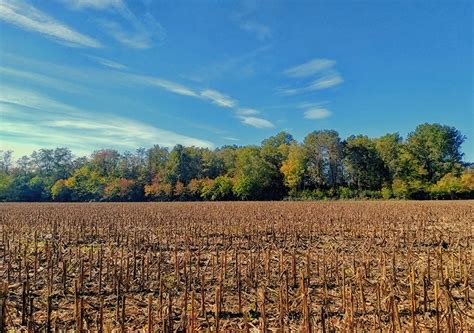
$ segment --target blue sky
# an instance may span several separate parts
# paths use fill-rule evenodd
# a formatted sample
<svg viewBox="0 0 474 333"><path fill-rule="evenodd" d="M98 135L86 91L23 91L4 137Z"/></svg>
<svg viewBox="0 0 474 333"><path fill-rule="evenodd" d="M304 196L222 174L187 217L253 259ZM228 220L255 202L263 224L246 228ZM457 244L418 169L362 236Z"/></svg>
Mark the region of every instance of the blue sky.
<svg viewBox="0 0 474 333"><path fill-rule="evenodd" d="M468 138L463 147L466 160L474 161L473 67L473 5L468 1L246 1L57 0L45 1L0 0L0 149L14 149L17 157L43 147L68 146L79 156L100 148L113 148L124 151L156 144L171 147L177 143L215 148L225 144L254 144L282 130L288 131L301 141L311 130L336 129L343 139L351 134L366 134L373 137L396 131L404 137L421 122L437 122L457 127Z"/></svg>

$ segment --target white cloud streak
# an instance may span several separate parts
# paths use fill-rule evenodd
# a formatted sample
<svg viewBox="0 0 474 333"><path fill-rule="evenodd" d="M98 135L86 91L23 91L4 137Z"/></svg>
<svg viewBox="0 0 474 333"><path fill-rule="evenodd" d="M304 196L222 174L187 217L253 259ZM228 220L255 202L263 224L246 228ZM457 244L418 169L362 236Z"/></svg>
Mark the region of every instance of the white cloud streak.
<svg viewBox="0 0 474 333"><path fill-rule="evenodd" d="M224 140L231 141L240 141L240 139L233 137L223 137Z"/></svg>
<svg viewBox="0 0 474 333"><path fill-rule="evenodd" d="M117 72L116 77L127 83L135 83L154 87L158 87L173 93L185 96L188 96L197 98L201 98L199 94L190 88L174 82L162 79L157 77L140 75L134 74L130 74Z"/></svg>
<svg viewBox="0 0 474 333"><path fill-rule="evenodd" d="M24 90L12 87L4 87L0 93L0 113L2 117L2 130L0 134L1 140L10 146L20 145L33 142L52 147L59 145L65 145L86 150L109 147L124 150L134 149L140 146L148 146L155 144L167 147L172 147L177 144L182 144L186 146L213 147L211 142L183 135L170 131L158 128L132 119L110 114L84 111L55 100L49 97L33 91Z"/></svg>
<svg viewBox="0 0 474 333"><path fill-rule="evenodd" d="M141 24L137 24L136 31L128 31L123 28L119 23L111 21L102 21L101 24L105 31L110 35L117 41L125 46L136 49L147 49L152 47L155 34L151 28L144 28ZM161 30L163 29L158 29L157 36L161 36ZM165 37L159 37L160 40Z"/></svg>
<svg viewBox="0 0 474 333"><path fill-rule="evenodd" d="M272 34L270 27L257 21L258 15L259 4L255 1L245 1L241 3L241 7L235 12L233 13L232 17L236 22L242 30L254 35L258 40L262 41L271 38Z"/></svg>
<svg viewBox="0 0 474 333"><path fill-rule="evenodd" d="M86 9L88 8L96 10L101 10L113 8L118 8L124 6L124 4L122 0L62 0L62 3L63 2L75 9Z"/></svg>
<svg viewBox="0 0 474 333"><path fill-rule="evenodd" d="M246 116L255 115L256 115L260 113L260 111L254 109L248 108L241 108L236 111L237 116L238 115Z"/></svg>
<svg viewBox="0 0 474 333"><path fill-rule="evenodd" d="M326 89L341 84L343 81L342 77L337 73L331 73L329 74L324 76L316 80L307 87L306 90L311 91Z"/></svg>
<svg viewBox="0 0 474 333"><path fill-rule="evenodd" d="M313 75L332 68L337 63L333 60L325 59L313 59L313 60L297 66L288 69L284 71L284 75L285 74L290 77L305 77Z"/></svg>
<svg viewBox="0 0 474 333"><path fill-rule="evenodd" d="M325 108L319 107L311 107L304 112L304 118L313 120L317 120L327 118L331 116L332 112Z"/></svg>
<svg viewBox="0 0 474 333"><path fill-rule="evenodd" d="M66 45L74 47L82 47L99 48L102 46L100 42L95 39L74 30L65 24L60 22L29 4L19 0L2 0L0 3L0 19L17 27L42 34Z"/></svg>
<svg viewBox="0 0 474 333"><path fill-rule="evenodd" d="M155 43L164 39L166 35L164 29L158 21L148 12L138 16L133 13L123 0L60 0L73 10L85 10L89 9L98 11L105 10L119 14L125 21L121 23L108 19L99 20L100 24L106 32L117 41L127 47L138 49L147 49L153 46Z"/></svg>
<svg viewBox="0 0 474 333"><path fill-rule="evenodd" d="M63 80L55 78L45 75L17 69L13 68L4 67L0 67L0 75L5 77L6 76L17 78L24 80L29 83L37 83L42 86L47 86L57 90L63 91L71 93L86 93L87 89L80 85L76 84Z"/></svg>
<svg viewBox="0 0 474 333"><path fill-rule="evenodd" d="M311 92L330 88L338 85L344 82L342 77L334 68L336 64L336 61L328 59L317 59L317 58L300 65L287 69L283 73L290 78L303 79L306 83L299 87L286 87L277 89L280 94L285 95L292 95ZM311 82L307 80L311 78Z"/></svg>
<svg viewBox="0 0 474 333"><path fill-rule="evenodd" d="M206 99L208 99L215 104L222 107L232 108L236 106L238 104L235 100L228 96L217 91L208 89L201 92L201 96L205 98Z"/></svg>
<svg viewBox="0 0 474 333"><path fill-rule="evenodd" d="M111 85L119 85L135 87L139 85L150 87L155 87L176 94L194 98L198 100L210 102L217 106L233 110L238 119L244 124L258 128L269 128L274 126L271 122L260 117L254 117L260 114L260 111L252 108L239 108L237 100L221 92L211 89L199 90L171 81L157 77L135 74L119 71L108 71L86 68L79 69L30 59L21 57L16 57L10 54L0 53L6 59L24 67L36 68L46 73L57 76L63 75L68 79L72 78L77 81L86 84L93 80L96 84ZM61 80L51 79L52 81L47 83L55 88L61 89L67 86L67 83L61 87ZM48 76L40 74L33 74L39 76L35 80L47 82ZM14 73L17 75L33 78L32 74L28 73ZM35 94L29 93L26 98L35 100ZM22 105L27 101L21 100L14 100L15 103ZM48 101L48 104L39 109L45 108L56 101ZM37 99L39 103L44 102L45 97ZM64 105L59 105L57 109L69 107ZM88 56L95 60L99 57ZM2 96L8 96L8 90ZM31 108L31 105L23 105ZM2 69L0 66L0 74Z"/></svg>
<svg viewBox="0 0 474 333"><path fill-rule="evenodd" d="M127 69L127 66L124 65L120 63L107 59L100 57L89 55L84 55L87 57L92 60L104 66L109 68L121 70L123 69Z"/></svg>
<svg viewBox="0 0 474 333"><path fill-rule="evenodd" d="M267 120L266 119L248 116L242 116L240 117L239 117L242 123L256 128L262 129L269 128L273 128L274 124Z"/></svg>

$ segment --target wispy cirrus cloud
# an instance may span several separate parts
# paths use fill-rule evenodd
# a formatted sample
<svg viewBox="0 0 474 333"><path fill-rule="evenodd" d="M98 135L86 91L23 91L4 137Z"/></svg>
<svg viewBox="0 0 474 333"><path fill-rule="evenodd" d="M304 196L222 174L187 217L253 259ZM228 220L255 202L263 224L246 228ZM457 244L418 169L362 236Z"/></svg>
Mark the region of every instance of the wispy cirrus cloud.
<svg viewBox="0 0 474 333"><path fill-rule="evenodd" d="M260 113L260 111L254 109L248 108L239 108L236 112L237 115L245 116L256 115Z"/></svg>
<svg viewBox="0 0 474 333"><path fill-rule="evenodd" d="M264 129L273 128L274 124L268 120L260 117L256 117L254 116L260 114L260 111L250 108L239 108L237 101L226 95L214 90L205 90L201 92L201 96L209 99L215 104L222 107L230 108L234 108L235 114L242 124L248 125L260 129Z"/></svg>
<svg viewBox="0 0 474 333"><path fill-rule="evenodd" d="M120 7L124 6L124 4L122 0L60 0L75 9L84 9L89 8L97 10L111 9L112 8Z"/></svg>
<svg viewBox="0 0 474 333"><path fill-rule="evenodd" d="M209 82L223 77L230 76L237 78L243 78L247 79L255 75L256 71L256 66L255 59L262 54L269 51L272 46L267 44L240 55L229 57L223 60L203 66L188 74L182 76L196 82Z"/></svg>
<svg viewBox="0 0 474 333"><path fill-rule="evenodd" d="M326 89L340 84L344 82L343 81L342 76L337 73L330 73L326 75L325 75L318 79L312 82L307 88L310 91Z"/></svg>
<svg viewBox="0 0 474 333"><path fill-rule="evenodd" d="M147 49L153 46L155 42L163 40L165 35L164 30L161 26L151 15L148 14L144 16L143 23L134 18L131 22L133 27L132 31L128 30L119 23L112 21L101 20L100 23L107 33L120 43L128 47L138 49Z"/></svg>
<svg viewBox="0 0 474 333"><path fill-rule="evenodd" d="M219 106L223 107L232 108L236 106L237 102L229 96L214 90L209 89L205 89L207 90L202 91L200 95L205 98L208 99L213 103Z"/></svg>
<svg viewBox="0 0 474 333"><path fill-rule="evenodd" d="M133 87L140 85L163 90L176 94L197 99L197 100L210 102L216 106L232 110L241 123L261 129L274 127L270 121L259 117L254 117L261 112L255 109L240 107L238 100L222 92L212 89L204 89L202 90L184 85L173 81L154 76L137 74L116 70L100 70L88 68L74 68L67 66L15 56L7 53L0 53L6 59L10 62L15 62L24 67L36 68L45 73L61 77L61 75L68 79L72 78L76 81L86 84L93 80L95 84L127 86Z"/></svg>
<svg viewBox="0 0 474 333"><path fill-rule="evenodd" d="M79 32L39 10L32 5L20 0L7 0L0 2L0 20L11 24L23 29L39 33L51 38L63 44L73 47L81 47L98 48L102 47L101 43L95 39Z"/></svg>
<svg viewBox="0 0 474 333"><path fill-rule="evenodd" d="M178 83L163 79L158 77L118 72L115 73L116 77L121 80L127 84L134 83L160 88L176 94L198 98L201 96L191 88L185 86Z"/></svg>
<svg viewBox="0 0 474 333"><path fill-rule="evenodd" d="M233 141L237 142L235 141L240 141L240 139L233 137L223 137L221 138L227 141Z"/></svg>
<svg viewBox="0 0 474 333"><path fill-rule="evenodd" d="M164 39L166 35L164 28L161 25L148 11L137 16L126 4L123 0L59 0L73 10L85 10L106 11L118 14L123 20L120 22L109 18L105 19L103 18L98 20L99 25L103 28L106 33L120 43L128 47L138 49L146 49L151 48L155 43Z"/></svg>
<svg viewBox="0 0 474 333"><path fill-rule="evenodd" d="M91 55L84 55L88 58L104 66L109 68L116 69L120 70L127 69L127 66L124 65L115 61L109 60L111 59L106 59L104 58Z"/></svg>
<svg viewBox="0 0 474 333"><path fill-rule="evenodd" d="M267 40L272 37L272 32L269 26L258 21L257 20L259 5L256 1L246 1L242 2L240 7L237 11L232 14L232 19L238 24L239 28L253 35L257 39L261 41Z"/></svg>
<svg viewBox="0 0 474 333"><path fill-rule="evenodd" d="M260 114L260 111L250 108L238 108L238 101L228 95L215 90L207 89L198 93L189 88L167 81L151 77L133 76L143 83L150 85L154 84L159 87L175 93L192 97L211 101L214 104L220 107L233 109L235 114L242 124L248 125L260 129L271 128L275 127L273 123L266 119L254 116Z"/></svg>
<svg viewBox="0 0 474 333"><path fill-rule="evenodd" d="M295 77L297 78L310 76L332 68L337 63L333 60L327 59L314 59L312 60L297 66L288 69L284 71L284 75L285 74L290 77Z"/></svg>
<svg viewBox="0 0 474 333"><path fill-rule="evenodd" d="M268 120L261 118L250 116L239 116L240 119L242 123L253 127L262 129L267 128L273 128L274 124Z"/></svg>
<svg viewBox="0 0 474 333"><path fill-rule="evenodd" d="M290 68L282 72L288 77L295 79L302 79L303 83L299 86L281 87L276 90L283 95L292 95L317 91L326 89L337 86L345 81L335 68L336 61L328 59L314 59L307 62Z"/></svg>
<svg viewBox="0 0 474 333"><path fill-rule="evenodd" d="M2 117L2 131L0 135L1 140L9 146L21 145L27 142L34 142L49 147L55 147L59 141L64 145L90 151L91 148L98 148L109 147L123 150L134 149L140 146L148 146L155 144L167 147L172 147L177 144L182 144L187 146L214 147L211 142L183 135L124 117L105 113L85 111L56 100L48 96L29 90L20 89L15 87L2 87L0 94L0 113Z"/></svg>
<svg viewBox="0 0 474 333"><path fill-rule="evenodd" d="M69 82L69 81L56 78L50 76L37 73L29 71L21 70L15 68L7 67L0 67L0 76L17 78L31 83L35 83L42 86L47 86L54 89L64 91L71 93L87 93L87 88L81 85Z"/></svg>

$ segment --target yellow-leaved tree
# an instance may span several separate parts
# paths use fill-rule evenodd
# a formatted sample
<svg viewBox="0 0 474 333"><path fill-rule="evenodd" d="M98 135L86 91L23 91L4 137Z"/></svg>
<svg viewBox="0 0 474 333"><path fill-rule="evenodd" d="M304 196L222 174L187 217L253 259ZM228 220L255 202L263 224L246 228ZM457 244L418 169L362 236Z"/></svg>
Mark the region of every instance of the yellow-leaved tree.
<svg viewBox="0 0 474 333"><path fill-rule="evenodd" d="M285 185L290 189L290 195L295 195L300 188L303 183L303 178L305 171L306 157L305 153L305 149L301 146L297 144L292 144L289 148L288 155L287 159L283 161L282 165L280 170L284 176Z"/></svg>

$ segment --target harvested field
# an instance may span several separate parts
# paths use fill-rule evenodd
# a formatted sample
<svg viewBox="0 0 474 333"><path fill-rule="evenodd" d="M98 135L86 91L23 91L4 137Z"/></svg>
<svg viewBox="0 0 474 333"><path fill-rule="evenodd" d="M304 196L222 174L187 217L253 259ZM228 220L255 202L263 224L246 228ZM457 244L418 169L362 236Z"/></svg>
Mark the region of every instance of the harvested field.
<svg viewBox="0 0 474 333"><path fill-rule="evenodd" d="M473 241L474 201L443 202L276 202L164 203L18 204L0 204L0 275L3 282L0 301L3 324L9 329L98 331L139 330L144 332L199 331L291 331L295 332L372 331L420 331L466 332L474 330L472 249Z"/></svg>

